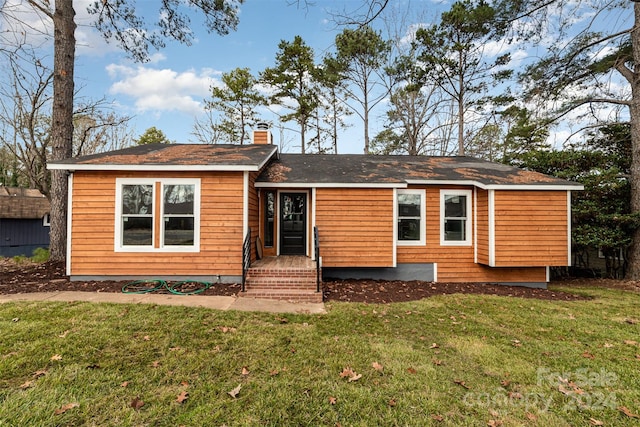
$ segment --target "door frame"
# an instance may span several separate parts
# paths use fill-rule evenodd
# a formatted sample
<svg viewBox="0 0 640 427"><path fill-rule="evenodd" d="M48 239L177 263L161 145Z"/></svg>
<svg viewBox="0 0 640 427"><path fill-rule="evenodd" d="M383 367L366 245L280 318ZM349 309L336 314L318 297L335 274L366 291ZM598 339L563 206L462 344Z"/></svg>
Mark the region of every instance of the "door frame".
<svg viewBox="0 0 640 427"><path fill-rule="evenodd" d="M277 255L281 256L282 236L283 231L282 222L282 209L281 202L283 194L290 194L297 195L301 194L305 196L305 206L304 219L305 223L304 230L304 251L303 256L308 256L309 250L309 240L310 208L309 210L310 198L309 191L305 190L283 190L277 190L277 225L278 223L277 232Z"/></svg>

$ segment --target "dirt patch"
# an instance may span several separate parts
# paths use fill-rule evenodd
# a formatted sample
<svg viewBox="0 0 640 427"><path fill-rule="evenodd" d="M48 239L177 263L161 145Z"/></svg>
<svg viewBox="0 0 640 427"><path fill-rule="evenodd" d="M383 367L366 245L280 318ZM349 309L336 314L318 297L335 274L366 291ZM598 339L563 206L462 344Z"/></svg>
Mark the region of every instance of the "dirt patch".
<svg viewBox="0 0 640 427"><path fill-rule="evenodd" d="M460 293L473 294L483 294L564 301L583 300L584 296L562 291L490 284L464 283L439 283L415 281L342 280L330 280L323 283L325 300L332 301L379 303L387 303L417 300L437 295ZM0 294L65 291L108 292L121 292L124 285L131 281L69 281L65 273L65 264L51 262L38 264L27 261L17 263L12 259L0 259ZM636 282L604 279L575 279L553 283L569 287L607 287L634 291L640 293L640 282ZM240 284L214 284L200 295L234 296L241 290Z"/></svg>

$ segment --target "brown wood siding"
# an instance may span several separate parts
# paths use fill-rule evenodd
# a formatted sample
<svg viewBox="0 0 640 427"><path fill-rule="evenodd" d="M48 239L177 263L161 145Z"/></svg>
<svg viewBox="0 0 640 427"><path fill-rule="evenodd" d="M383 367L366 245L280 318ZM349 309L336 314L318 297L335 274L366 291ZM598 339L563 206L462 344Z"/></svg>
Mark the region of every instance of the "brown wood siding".
<svg viewBox="0 0 640 427"><path fill-rule="evenodd" d="M393 189L376 189L340 188L336 189L318 188L316 192L316 225L319 231L320 248L323 266L330 267L393 267Z"/></svg>
<svg viewBox="0 0 640 427"><path fill-rule="evenodd" d="M240 275L242 271L241 264L241 250L243 238L243 177L242 172L177 173L98 172L75 172L73 180L71 275L127 275L152 277L162 275ZM200 252L114 252L114 232L117 221L115 217L116 178L201 178L200 235Z"/></svg>
<svg viewBox="0 0 640 427"><path fill-rule="evenodd" d="M495 190L495 265L500 267L507 266L567 266L568 256L567 191L501 191Z"/></svg>
<svg viewBox="0 0 640 427"><path fill-rule="evenodd" d="M422 188L426 189L426 215L427 219L426 246L398 246L397 251L397 263L437 263L437 282L546 282L546 271L545 267L527 268L491 268L474 262L474 246L440 246L440 189L458 190L463 189L472 189L472 187L453 186L439 187L434 186L422 187L416 187L412 186L411 189ZM474 219L473 212L470 217ZM472 210L474 204L472 199Z"/></svg>
<svg viewBox="0 0 640 427"><path fill-rule="evenodd" d="M477 248L477 262L483 264L489 264L489 227L488 204L488 190L477 189L477 210L476 214L477 222L476 226L477 234L477 240L476 244Z"/></svg>
<svg viewBox="0 0 640 427"><path fill-rule="evenodd" d="M258 175L256 172L251 172L249 175L248 196L249 194L248 207L249 208L248 215L248 224L251 230L251 236L252 242L251 246L252 256L252 261L256 261L257 257L256 250L260 227L259 222L259 201L256 188L255 187L255 181Z"/></svg>

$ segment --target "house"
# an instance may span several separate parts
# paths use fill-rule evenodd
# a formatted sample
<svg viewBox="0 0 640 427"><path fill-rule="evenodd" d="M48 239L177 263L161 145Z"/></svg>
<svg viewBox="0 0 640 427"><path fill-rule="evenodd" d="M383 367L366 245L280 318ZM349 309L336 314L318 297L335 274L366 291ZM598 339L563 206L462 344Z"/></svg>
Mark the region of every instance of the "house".
<svg viewBox="0 0 640 427"><path fill-rule="evenodd" d="M268 129L257 129L251 145L151 144L51 163L48 168L69 171L69 237L67 271L72 280L161 278L221 282L246 282L246 295L277 298L318 299L320 277L417 279L440 282L486 282L544 287L549 279L549 267L571 265L571 191L583 189L581 185L529 171L467 157L425 157L354 155L303 155L279 153Z"/></svg>
<svg viewBox="0 0 640 427"><path fill-rule="evenodd" d="M48 200L39 190L0 186L0 257L31 256L36 248L49 248L49 213L50 205Z"/></svg>

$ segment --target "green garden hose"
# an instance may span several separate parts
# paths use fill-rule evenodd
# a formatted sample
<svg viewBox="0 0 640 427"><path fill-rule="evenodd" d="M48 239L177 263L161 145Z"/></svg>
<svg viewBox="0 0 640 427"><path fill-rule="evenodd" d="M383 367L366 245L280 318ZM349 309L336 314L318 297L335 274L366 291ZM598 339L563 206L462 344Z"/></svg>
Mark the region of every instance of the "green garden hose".
<svg viewBox="0 0 640 427"><path fill-rule="evenodd" d="M179 295L190 295L202 293L211 287L214 283L201 281L182 281L169 285L166 281L158 279L152 279L150 280L138 280L125 284L122 288L122 292L128 294L144 294L165 289L172 294Z"/></svg>

